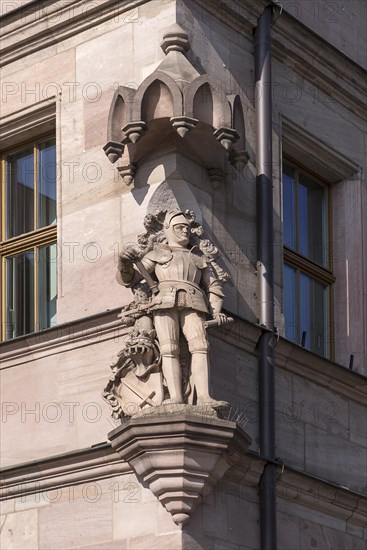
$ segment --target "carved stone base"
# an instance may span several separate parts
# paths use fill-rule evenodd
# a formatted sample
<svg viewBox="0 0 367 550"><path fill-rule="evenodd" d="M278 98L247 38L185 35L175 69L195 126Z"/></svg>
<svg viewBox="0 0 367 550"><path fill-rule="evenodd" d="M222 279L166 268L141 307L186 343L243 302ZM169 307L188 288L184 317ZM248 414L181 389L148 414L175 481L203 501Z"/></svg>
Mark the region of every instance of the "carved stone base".
<svg viewBox="0 0 367 550"><path fill-rule="evenodd" d="M130 163L130 164L122 166L118 166L117 169L119 173L122 177L124 181L127 185L129 185L134 181L134 177L136 172L136 166L134 163Z"/></svg>
<svg viewBox="0 0 367 550"><path fill-rule="evenodd" d="M120 142L114 141L110 141L106 143L106 144L103 148L104 151L111 163L115 162L120 158L122 154L124 149L124 145Z"/></svg>
<svg viewBox="0 0 367 550"><path fill-rule="evenodd" d="M239 138L239 133L234 129L225 127L221 127L215 130L213 134L216 138L226 150L230 151L233 145Z"/></svg>
<svg viewBox="0 0 367 550"><path fill-rule="evenodd" d="M188 521L198 503L202 500L209 486L221 479L230 466L236 463L249 447L251 440L234 422L217 418L216 413L210 407L185 405L162 405L149 414L129 420L108 434L112 446L124 460L128 462L142 482L147 484L152 492L171 514L175 524L182 525Z"/></svg>
<svg viewBox="0 0 367 550"><path fill-rule="evenodd" d="M126 136L131 143L136 143L142 136L146 131L147 129L147 124L143 121L133 121L135 122L130 122L125 125L122 129L122 131Z"/></svg>
<svg viewBox="0 0 367 550"><path fill-rule="evenodd" d="M199 120L191 117L185 116L178 116L170 118L170 121L173 127L178 133L182 138L184 138L186 134L198 124Z"/></svg>
<svg viewBox="0 0 367 550"><path fill-rule="evenodd" d="M207 167L208 172L211 182L212 185L214 189L218 189L224 182L225 181L225 177L222 169L214 166L215 167Z"/></svg>
<svg viewBox="0 0 367 550"><path fill-rule="evenodd" d="M249 159L249 155L247 151L245 150L236 151L232 149L229 154L228 157L229 160L236 170L241 171L245 168L248 163Z"/></svg>

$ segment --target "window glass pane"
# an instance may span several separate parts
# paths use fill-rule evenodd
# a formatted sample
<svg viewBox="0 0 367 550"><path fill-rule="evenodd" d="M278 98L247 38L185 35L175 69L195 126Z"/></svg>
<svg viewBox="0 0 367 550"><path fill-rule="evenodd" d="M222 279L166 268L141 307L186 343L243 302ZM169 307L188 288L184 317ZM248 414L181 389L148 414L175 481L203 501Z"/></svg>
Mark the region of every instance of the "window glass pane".
<svg viewBox="0 0 367 550"><path fill-rule="evenodd" d="M285 337L294 342L298 341L297 319L296 302L296 270L284 264L284 305L285 327Z"/></svg>
<svg viewBox="0 0 367 550"><path fill-rule="evenodd" d="M52 224L56 222L56 154L55 139L43 143L38 146L38 227L44 227Z"/></svg>
<svg viewBox="0 0 367 550"><path fill-rule="evenodd" d="M51 245L40 247L39 252L38 288L39 316L39 329L41 330L56 325L56 311L57 289L57 248L56 243Z"/></svg>
<svg viewBox="0 0 367 550"><path fill-rule="evenodd" d="M283 169L283 214L284 222L283 226L284 236L284 245L292 248L296 248L296 217L295 219L296 211L296 186L294 169L284 164Z"/></svg>
<svg viewBox="0 0 367 550"><path fill-rule="evenodd" d="M15 155L9 156L7 160L6 212L6 238L10 238L34 230L34 167L33 148L29 148Z"/></svg>
<svg viewBox="0 0 367 550"><path fill-rule="evenodd" d="M35 331L34 330L34 253L32 249L28 251L6 258L5 272L6 276L6 339L12 338Z"/></svg>
<svg viewBox="0 0 367 550"><path fill-rule="evenodd" d="M310 318L311 314L310 309L310 278L301 273L300 278L300 298L299 296L300 304L300 341L302 341L304 332L306 333L306 337L304 340L304 344L307 349L311 349L310 347L311 333L311 323Z"/></svg>
<svg viewBox="0 0 367 550"><path fill-rule="evenodd" d="M299 173L298 200L299 232L299 246L298 251L311 260L325 266L325 253L326 249L325 234L325 191L323 187L304 175Z"/></svg>
<svg viewBox="0 0 367 550"><path fill-rule="evenodd" d="M323 356L327 356L327 288L316 280L301 273L300 278L300 332L301 336L304 330L306 333L305 347L318 354Z"/></svg>

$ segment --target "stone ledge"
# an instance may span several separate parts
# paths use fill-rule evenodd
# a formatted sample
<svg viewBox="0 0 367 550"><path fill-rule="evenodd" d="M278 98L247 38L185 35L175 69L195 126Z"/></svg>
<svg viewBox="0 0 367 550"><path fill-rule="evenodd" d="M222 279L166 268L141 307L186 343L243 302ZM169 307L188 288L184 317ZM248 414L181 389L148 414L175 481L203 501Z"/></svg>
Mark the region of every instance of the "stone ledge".
<svg viewBox="0 0 367 550"><path fill-rule="evenodd" d="M107 443L103 445L89 448L43 459L3 469L0 485L0 500L18 497L77 484L116 476L133 472L126 462L119 457Z"/></svg>
<svg viewBox="0 0 367 550"><path fill-rule="evenodd" d="M303 472L299 472L295 470L285 469L283 475L279 467L279 476L277 480L277 494L278 498L284 498L285 495L289 496L287 500L293 501L297 500L302 505L339 518L344 520L350 524L362 527L367 525L367 496L349 491L345 488L318 479Z"/></svg>
<svg viewBox="0 0 367 550"><path fill-rule="evenodd" d="M0 487L0 501L6 501L13 498L39 493L50 490L122 475L134 472L107 443L95 447L73 452L3 469ZM286 465L277 464L277 498L307 507L343 520L354 526L365 526L367 514L367 496L347 489ZM237 465L231 467L224 476L223 481L233 483L240 487L250 487L257 488L266 461L255 453L247 452Z"/></svg>
<svg viewBox="0 0 367 550"><path fill-rule="evenodd" d="M41 332L28 335L0 343L2 362L2 369L10 368L33 361L39 358L59 353L66 347L83 347L103 340L121 338L127 333L127 329L123 329L117 315L121 308L117 308L110 311L73 321ZM318 356L299 346L292 343L281 337L276 347L276 367L294 373L333 391L342 396L364 405L367 399L367 377L346 368L330 360ZM261 333L259 326L234 316L236 320L229 329L225 327L211 329L209 337L214 337L233 345L256 357L256 344ZM229 315L233 316L232 312L226 311Z"/></svg>
<svg viewBox="0 0 367 550"><path fill-rule="evenodd" d="M28 107L19 109L18 111L14 112L7 116L3 117L0 116L1 123L0 134L0 148L3 149L17 145L22 140L29 140L34 137L39 137L39 135L54 131L56 122L56 97L54 96L47 99L42 100Z"/></svg>
<svg viewBox="0 0 367 550"><path fill-rule="evenodd" d="M128 331L121 326L121 321L117 318L117 314L121 311L121 307L105 312L58 325L40 332L33 333L23 336L11 340L0 342L0 347L3 366L3 369L13 367L23 363L27 363L52 354L60 353L63 347L73 345L75 348L90 345L94 337L98 343L102 339L111 339L117 336L121 337ZM39 354L36 358L35 353Z"/></svg>
<svg viewBox="0 0 367 550"><path fill-rule="evenodd" d="M332 96L360 119L365 112L364 69L320 37L285 11L274 28L274 56L279 62L286 63L287 53L291 52L293 61L291 68L308 80L311 73L319 88L328 96ZM73 18L67 16L74 2L64 3L55 2L54 9L42 10L37 20L27 23L23 19L27 11L27 6L3 17L3 30L1 34L2 46L2 65L6 65L20 58L77 34L147 2L147 0L132 0L123 3L118 0L100 0L98 9L93 3L91 9L86 9L89 0L80 0L73 9ZM215 4L201 0L197 2L206 11L238 32L244 33L251 41L253 28L257 25L257 18L263 10L265 2L252 3L248 0L241 5L233 1L226 3L226 10L218 10ZM8 31L5 24L8 20Z"/></svg>
<svg viewBox="0 0 367 550"><path fill-rule="evenodd" d="M306 472L281 463L276 462L276 494L279 499L304 506L343 520L352 525L361 527L366 526L367 510L367 494L362 494L323 479ZM258 488L258 483L266 463L265 459L250 450L239 465L231 468L225 477L225 481L231 482L240 486Z"/></svg>
<svg viewBox="0 0 367 550"><path fill-rule="evenodd" d="M0 66L4 66L43 48L62 41L119 15L147 2L149 0L130 0L123 2L119 0L99 0L97 8L95 3L88 0L70 1L63 0L63 2L55 1L51 5L48 1L46 10L44 5L46 2L39 2L39 6L31 7L25 5L23 9L12 12L2 17L2 30L0 34L2 46L2 56ZM127 19L127 22L133 22L133 19Z"/></svg>
<svg viewBox="0 0 367 550"><path fill-rule="evenodd" d="M335 362L317 355L302 347L280 336L275 349L276 367L293 373L337 393L341 396L352 400L363 405L367 403L367 377L355 371L351 371L345 367ZM257 354L256 345L261 333L261 328L257 325L238 318L234 314L227 312L235 318L235 322L230 329L223 327L211 329L210 335L237 347L254 356Z"/></svg>
<svg viewBox="0 0 367 550"><path fill-rule="evenodd" d="M281 337L276 348L276 366L303 377L338 394L343 397L350 399L365 406L367 399L367 378L361 374L351 371L345 367L331 361L318 356L300 346L294 345Z"/></svg>
<svg viewBox="0 0 367 550"><path fill-rule="evenodd" d="M355 176L361 168L348 159L341 156L338 152L323 144L305 131L305 129L296 125L284 115L281 115L281 128L283 153L298 161L300 164L309 165L312 161L313 170L327 181L333 183Z"/></svg>
<svg viewBox="0 0 367 550"><path fill-rule="evenodd" d="M274 58L279 62L288 66L306 80L310 80L310 74L314 84L327 96L331 96L356 115L358 119L365 119L366 115L365 104L366 91L365 82L365 72L363 68L290 14L284 10L274 26L272 40ZM266 2L255 3L248 0L241 3L233 0L229 0L225 5L225 9L218 10L215 3L204 0L198 0L198 4L207 12L238 32L243 33L251 40L253 28L257 25L257 19L262 12Z"/></svg>

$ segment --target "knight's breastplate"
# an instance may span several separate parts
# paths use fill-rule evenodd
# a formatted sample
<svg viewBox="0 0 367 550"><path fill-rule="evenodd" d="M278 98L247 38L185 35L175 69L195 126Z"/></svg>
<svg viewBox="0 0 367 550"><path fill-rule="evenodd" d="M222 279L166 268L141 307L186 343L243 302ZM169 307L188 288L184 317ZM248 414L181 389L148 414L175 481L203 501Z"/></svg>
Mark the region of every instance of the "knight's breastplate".
<svg viewBox="0 0 367 550"><path fill-rule="evenodd" d="M199 285L201 274L201 270L196 266L192 260L190 250L183 248L172 248L172 259L165 264L158 264L156 267L155 272L159 282L167 281L184 282L191 283L195 285Z"/></svg>
<svg viewBox="0 0 367 550"><path fill-rule="evenodd" d="M190 250L182 248L171 248L172 257L165 263L156 264L155 270L155 274L159 282L159 294L157 297L157 305L152 309L165 309L174 307L181 308L188 308L207 313L208 307L206 296L199 285L201 277L201 269L195 263L199 264L199 260L193 256Z"/></svg>

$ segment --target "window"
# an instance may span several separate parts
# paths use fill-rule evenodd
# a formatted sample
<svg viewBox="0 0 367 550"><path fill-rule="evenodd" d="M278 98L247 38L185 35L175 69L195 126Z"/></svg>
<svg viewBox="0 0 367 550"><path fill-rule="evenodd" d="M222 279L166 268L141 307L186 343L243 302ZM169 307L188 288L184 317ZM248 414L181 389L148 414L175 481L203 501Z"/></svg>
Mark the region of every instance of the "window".
<svg viewBox="0 0 367 550"><path fill-rule="evenodd" d="M283 275L284 291L285 336L290 340L303 346L319 355L329 357L331 353L330 319L331 315L331 287L335 279L329 268L330 261L329 254L329 190L327 184L312 177L306 171L287 161L283 165L283 223L284 269Z"/></svg>
<svg viewBox="0 0 367 550"><path fill-rule="evenodd" d="M56 300L57 296L56 279L56 154L55 139L51 137L31 143L4 155L2 159L2 185L1 191L2 213L1 242L0 246L2 283L1 288L2 308L2 339L9 339L50 327L56 323Z"/></svg>

